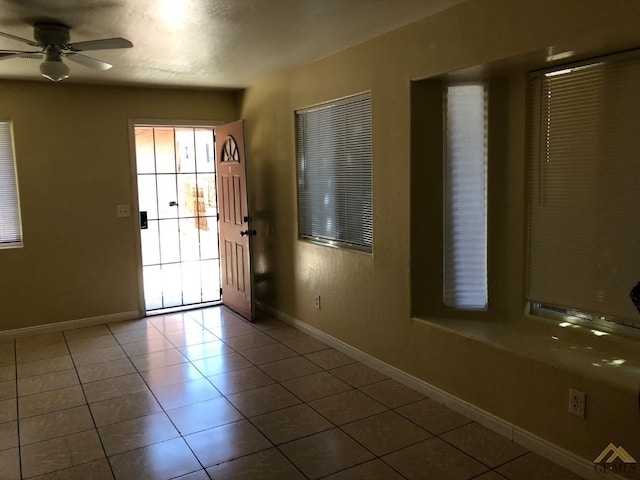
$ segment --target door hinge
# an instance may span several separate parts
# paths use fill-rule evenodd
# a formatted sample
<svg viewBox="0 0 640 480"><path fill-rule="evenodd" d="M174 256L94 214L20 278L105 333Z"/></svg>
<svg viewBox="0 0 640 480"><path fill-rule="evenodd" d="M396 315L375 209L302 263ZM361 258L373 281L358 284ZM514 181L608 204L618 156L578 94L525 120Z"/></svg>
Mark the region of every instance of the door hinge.
<svg viewBox="0 0 640 480"><path fill-rule="evenodd" d="M219 221L220 220L220 216L218 212L216 215L216 220Z"/></svg>
<svg viewBox="0 0 640 480"><path fill-rule="evenodd" d="M222 296L223 291L221 287L220 290L220 296Z"/></svg>

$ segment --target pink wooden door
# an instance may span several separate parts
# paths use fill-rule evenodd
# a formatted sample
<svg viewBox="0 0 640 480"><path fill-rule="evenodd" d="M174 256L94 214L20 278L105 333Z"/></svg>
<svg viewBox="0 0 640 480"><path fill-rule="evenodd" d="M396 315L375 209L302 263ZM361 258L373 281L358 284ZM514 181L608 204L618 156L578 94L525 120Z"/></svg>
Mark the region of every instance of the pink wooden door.
<svg viewBox="0 0 640 480"><path fill-rule="evenodd" d="M249 320L254 319L254 306L252 290L251 241L255 231L251 230L248 203L244 141L244 124L241 120L233 123L215 127L216 136L217 190L220 221L219 228L221 266L222 300L224 304Z"/></svg>

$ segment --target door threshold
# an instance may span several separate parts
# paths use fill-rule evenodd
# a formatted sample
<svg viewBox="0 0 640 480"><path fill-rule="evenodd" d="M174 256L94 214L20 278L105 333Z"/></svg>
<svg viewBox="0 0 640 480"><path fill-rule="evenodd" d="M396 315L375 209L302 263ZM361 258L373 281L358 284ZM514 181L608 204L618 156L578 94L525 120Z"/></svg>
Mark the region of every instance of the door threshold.
<svg viewBox="0 0 640 480"><path fill-rule="evenodd" d="M145 312L146 317L162 315L173 313L181 312L222 305L222 300L218 301L185 305L181 306L150 310Z"/></svg>

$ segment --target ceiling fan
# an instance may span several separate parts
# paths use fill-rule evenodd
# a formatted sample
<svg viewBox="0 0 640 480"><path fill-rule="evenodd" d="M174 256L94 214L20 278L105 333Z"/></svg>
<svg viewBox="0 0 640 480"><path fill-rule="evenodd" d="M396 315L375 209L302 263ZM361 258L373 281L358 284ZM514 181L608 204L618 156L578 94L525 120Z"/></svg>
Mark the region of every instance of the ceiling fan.
<svg viewBox="0 0 640 480"><path fill-rule="evenodd" d="M19 58L44 59L40 66L40 70L43 76L55 82L68 78L70 71L69 66L62 62L63 58L97 70L107 70L113 65L79 53L85 51L124 48L130 48L134 45L130 41L123 38L112 38L79 42L75 43L69 43L70 38L69 27L61 24L47 23L34 25L34 37L35 41L22 38L11 34L0 32L0 36L19 41L26 44L40 49L34 51L0 50L0 60Z"/></svg>

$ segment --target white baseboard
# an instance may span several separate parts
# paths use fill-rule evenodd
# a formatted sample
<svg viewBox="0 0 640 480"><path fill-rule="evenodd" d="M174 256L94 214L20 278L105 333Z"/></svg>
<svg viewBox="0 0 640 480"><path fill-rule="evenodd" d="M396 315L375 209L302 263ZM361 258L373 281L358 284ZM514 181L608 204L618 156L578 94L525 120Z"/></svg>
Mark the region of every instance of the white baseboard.
<svg viewBox="0 0 640 480"><path fill-rule="evenodd" d="M0 331L0 340L16 338L35 335L39 335L67 330L89 327L103 324L136 319L140 318L140 313L137 311L131 311L73 320L40 325L10 330Z"/></svg>
<svg viewBox="0 0 640 480"><path fill-rule="evenodd" d="M593 462L578 456L567 450L561 448L556 445L445 391L386 363L366 353L299 320L264 303L258 302L257 306L263 311L356 359L368 366L413 389L501 435L516 442L535 453L587 479L598 480L624 480L623 476L595 472Z"/></svg>

